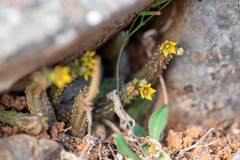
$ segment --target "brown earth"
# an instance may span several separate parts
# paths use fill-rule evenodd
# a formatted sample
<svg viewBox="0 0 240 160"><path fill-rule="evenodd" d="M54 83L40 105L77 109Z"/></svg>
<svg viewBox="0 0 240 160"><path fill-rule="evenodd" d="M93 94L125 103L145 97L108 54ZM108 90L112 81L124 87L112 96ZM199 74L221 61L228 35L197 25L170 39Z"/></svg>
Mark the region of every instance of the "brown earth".
<svg viewBox="0 0 240 160"><path fill-rule="evenodd" d="M208 134L206 127L198 126L194 125L185 127L179 130L179 126L176 132L174 128L166 127L165 132L166 134L163 140L161 141L164 147L163 149L166 151L171 150L171 158L178 160L182 159L207 160L205 159L223 160L232 159L235 154L240 146L240 140L239 129L240 119L236 119L235 121L230 124L229 122L223 123L215 128L212 128ZM57 139L59 133L62 133L64 130L64 123L57 122L56 126L51 127L49 131L44 131L40 134L34 137L39 138L45 138L53 140ZM27 134L22 131L16 126L13 127L1 122L0 127L0 138L6 138L10 136L14 135ZM79 156L87 143L78 138L73 138L72 143L70 139L67 144L63 142L63 146L67 145L68 146L74 144L76 148L72 152ZM96 128L94 133L96 136L106 132L103 125ZM98 150L95 150L92 157L86 156L87 158L94 159L93 157L98 158ZM102 147L103 153L108 153L109 149L105 147ZM11 101L15 105L13 96L7 101ZM113 141L112 135L109 137L107 137L108 141ZM227 123L229 129L224 129ZM15 110L18 106L10 109ZM174 126L174 124L169 124L169 126ZM19 103L20 106L23 103Z"/></svg>

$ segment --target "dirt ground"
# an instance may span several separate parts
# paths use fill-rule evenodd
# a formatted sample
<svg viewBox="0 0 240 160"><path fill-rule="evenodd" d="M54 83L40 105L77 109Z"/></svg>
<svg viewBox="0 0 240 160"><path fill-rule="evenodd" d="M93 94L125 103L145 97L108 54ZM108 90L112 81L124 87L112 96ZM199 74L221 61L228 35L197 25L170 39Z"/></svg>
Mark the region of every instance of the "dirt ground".
<svg viewBox="0 0 240 160"><path fill-rule="evenodd" d="M214 128L209 128L205 126L200 126L193 125L186 123L184 125L180 123L175 123L178 121L172 117L169 117L168 123L164 131L164 136L161 142L165 151L171 150L170 158L178 160L178 159L187 160L185 159L203 160L212 160L210 159L219 160L225 160L232 159L235 154L238 150L240 146L240 125L240 119L236 119L233 121L228 121L219 123L219 121L213 121L209 122L209 126L214 126ZM87 144L83 139L72 137L66 134L64 128L65 124L58 122L56 126L52 127L49 131L44 131L40 134L34 137L39 138L46 138L52 140L58 140L59 143L67 149L79 156ZM6 94L1 99L1 109L18 111L27 112L26 99L22 96L13 97ZM4 123L0 123L0 138L6 138L10 136L14 135L27 134L21 130L16 126L11 126ZM106 145L101 146L102 156L109 159L113 159L113 154ZM95 137L99 137L104 134L103 139L106 135L106 127L99 125L101 126L94 130ZM99 159L98 151L99 144L92 149L91 156L87 155L85 157L89 159ZM113 144L114 142L112 135L105 138L108 142ZM145 132L147 129L145 126Z"/></svg>
<svg viewBox="0 0 240 160"><path fill-rule="evenodd" d="M196 126L189 126L177 132L173 130L175 128L165 130L165 135L161 142L165 151L171 150L172 151L170 155L172 159L181 160L191 159L192 160L225 160L232 159L235 154L239 148L240 144L239 125L240 119L236 119L230 126L228 130L217 129L222 127L218 126L217 128L210 128L208 135L207 132L209 130L203 129L206 127ZM17 126L13 127L3 123L0 123L0 138L6 138L12 135L27 134L22 131L21 132ZM60 134L60 136L66 136L66 134L62 133L63 129L64 123L58 123L54 131L52 129L50 133L44 132L34 137L39 138L45 138L53 140L57 139L57 134ZM80 138L72 138L74 142L74 149L70 149L74 153L79 156L87 143L82 141ZM61 143L65 148L69 148L68 144L69 145L73 144L70 139L69 142ZM97 150L91 157L91 159L96 159L92 157L98 158ZM113 141L113 137L111 136L106 139ZM108 153L108 149L103 147L102 150L107 150L104 152ZM107 153L108 157L111 155Z"/></svg>

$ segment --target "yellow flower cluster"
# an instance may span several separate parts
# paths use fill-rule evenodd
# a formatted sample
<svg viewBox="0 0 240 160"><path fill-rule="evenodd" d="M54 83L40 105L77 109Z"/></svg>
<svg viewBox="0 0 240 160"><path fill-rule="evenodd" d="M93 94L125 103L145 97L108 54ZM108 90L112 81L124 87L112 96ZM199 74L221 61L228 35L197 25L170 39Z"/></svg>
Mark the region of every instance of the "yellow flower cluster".
<svg viewBox="0 0 240 160"><path fill-rule="evenodd" d="M94 66L94 65L96 62L92 57L94 56L96 52L93 52L87 51L80 60L85 68L86 68L86 71L82 74L84 75L84 79L87 81L88 80L88 76L93 76Z"/></svg>
<svg viewBox="0 0 240 160"><path fill-rule="evenodd" d="M92 76L91 77L93 76L94 66L93 65L91 66L87 66L87 68L86 72L83 73L84 77L84 78L87 82L88 79L88 76Z"/></svg>
<svg viewBox="0 0 240 160"><path fill-rule="evenodd" d="M51 81L56 84L58 88L63 88L66 83L70 83L72 81L72 77L69 75L70 69L68 66L62 67L57 66L57 68L56 66L52 74L51 75Z"/></svg>
<svg viewBox="0 0 240 160"><path fill-rule="evenodd" d="M85 65L92 65L96 63L96 61L92 58L95 54L97 52L93 51L94 52L87 51L83 56L81 59L81 60L84 64Z"/></svg>

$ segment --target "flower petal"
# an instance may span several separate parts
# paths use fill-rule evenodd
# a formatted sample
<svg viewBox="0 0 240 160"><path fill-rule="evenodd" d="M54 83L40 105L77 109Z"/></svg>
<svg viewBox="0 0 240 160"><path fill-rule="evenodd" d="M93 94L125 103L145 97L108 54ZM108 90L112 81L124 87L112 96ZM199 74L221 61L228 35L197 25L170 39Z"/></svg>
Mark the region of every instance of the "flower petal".
<svg viewBox="0 0 240 160"><path fill-rule="evenodd" d="M177 43L177 42L170 41L170 44L174 47Z"/></svg>
<svg viewBox="0 0 240 160"><path fill-rule="evenodd" d="M152 94L156 92L156 90L151 88L149 90L149 94Z"/></svg>
<svg viewBox="0 0 240 160"><path fill-rule="evenodd" d="M94 56L96 52L92 51L94 52L90 52L89 55L89 57L93 57Z"/></svg>
<svg viewBox="0 0 240 160"><path fill-rule="evenodd" d="M90 59L90 64L95 64L96 62L96 60L92 59Z"/></svg>
<svg viewBox="0 0 240 160"><path fill-rule="evenodd" d="M169 41L167 39L163 44L169 43Z"/></svg>
<svg viewBox="0 0 240 160"><path fill-rule="evenodd" d="M151 87L151 83L150 83L146 85L145 84L144 88L150 88Z"/></svg>
<svg viewBox="0 0 240 160"><path fill-rule="evenodd" d="M66 82L70 82L72 79L72 77L68 75L64 75L63 77L63 81Z"/></svg>
<svg viewBox="0 0 240 160"><path fill-rule="evenodd" d="M89 52L88 50L81 58L81 59L85 59L88 55L88 51Z"/></svg>
<svg viewBox="0 0 240 160"><path fill-rule="evenodd" d="M88 76L85 72L84 74L84 77L85 81L88 81Z"/></svg>
<svg viewBox="0 0 240 160"><path fill-rule="evenodd" d="M167 57L169 53L168 51L164 50L163 49L164 56Z"/></svg>
<svg viewBox="0 0 240 160"><path fill-rule="evenodd" d="M159 50L163 50L163 44L162 44Z"/></svg>
<svg viewBox="0 0 240 160"><path fill-rule="evenodd" d="M67 66L63 67L61 70L62 74L68 74L68 73L70 70L71 69Z"/></svg>
<svg viewBox="0 0 240 160"><path fill-rule="evenodd" d="M142 100L143 98L144 100L144 94L141 92L140 92Z"/></svg>
<svg viewBox="0 0 240 160"><path fill-rule="evenodd" d="M152 98L150 94L145 97L145 98L149 100L152 100Z"/></svg>
<svg viewBox="0 0 240 160"><path fill-rule="evenodd" d="M144 87L141 87L140 90L141 97L143 100L144 96L143 91Z"/></svg>
<svg viewBox="0 0 240 160"><path fill-rule="evenodd" d="M64 86L64 82L60 80L59 79L56 83L56 84L58 87L59 88L63 88Z"/></svg>
<svg viewBox="0 0 240 160"><path fill-rule="evenodd" d="M176 54L175 48L173 47L172 47L169 52L175 54Z"/></svg>

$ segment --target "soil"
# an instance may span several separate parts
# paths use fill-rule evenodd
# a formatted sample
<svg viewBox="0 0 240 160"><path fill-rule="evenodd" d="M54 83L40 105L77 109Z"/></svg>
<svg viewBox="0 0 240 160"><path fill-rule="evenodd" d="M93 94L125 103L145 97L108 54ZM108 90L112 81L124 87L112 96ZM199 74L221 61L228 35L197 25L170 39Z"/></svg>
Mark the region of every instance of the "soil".
<svg viewBox="0 0 240 160"><path fill-rule="evenodd" d="M171 150L172 150L171 157L175 159L197 159L201 160L206 159L214 159L218 160L222 159L226 160L228 159L232 159L235 154L239 148L240 144L240 138L239 134L234 133L230 130L226 132L226 131L216 129L209 133L209 134L206 138L201 141L201 137L202 137L206 134L207 130L202 129L201 127L195 126L190 126L192 127L188 128L181 132L176 132L172 129L168 131L168 134L166 140L166 148L164 149ZM186 151L183 151L187 148L192 146L194 146L193 148ZM196 146L193 145L197 143L195 142L201 142Z"/></svg>
<svg viewBox="0 0 240 160"><path fill-rule="evenodd" d="M240 146L240 138L239 131L240 119L237 119L231 123L229 122L222 123L222 125L217 125L216 128L212 128L209 132L205 127L193 125L180 128L178 124L176 131L173 126L177 124L168 124L165 130L165 135L161 142L165 151L172 150L170 155L172 159L181 160L179 159L210 160L223 160L232 159L235 154L238 150ZM67 149L70 150L78 156L80 155L82 151L88 144L85 140L75 137L71 137L64 132L64 128L65 124L62 122L58 122L56 125L51 127L48 131L44 131L40 134L33 137L40 138L44 138L54 140L59 138L66 139L58 142L62 145ZM19 110L19 108L25 109L22 104L26 104L23 97L13 97L8 95L4 95L1 101L1 105L11 110ZM16 126L10 126L4 123L0 123L0 138L6 138L10 136L14 135L27 134L22 131ZM106 140L109 142L114 143L114 140L112 136L106 138L106 128L102 125L98 125L94 127L94 131L93 135L102 141ZM100 141L95 144L97 145L92 149L91 156L86 154L85 158L92 159L98 159L99 147ZM112 154L109 149L107 144L101 146L102 156L108 157ZM225 126L229 126L228 129L223 129L227 127ZM212 124L217 124L217 122L215 123L212 122ZM21 107L17 107L19 104ZM174 128L169 128L168 126L172 127ZM9 106L4 106L7 104ZM19 99L21 100L19 103ZM171 121L167 122L170 123Z"/></svg>

